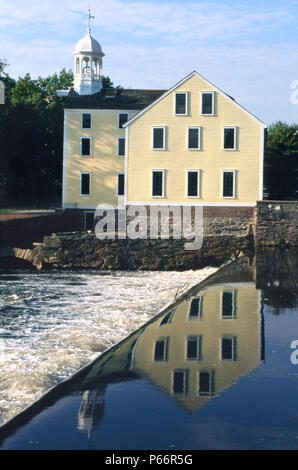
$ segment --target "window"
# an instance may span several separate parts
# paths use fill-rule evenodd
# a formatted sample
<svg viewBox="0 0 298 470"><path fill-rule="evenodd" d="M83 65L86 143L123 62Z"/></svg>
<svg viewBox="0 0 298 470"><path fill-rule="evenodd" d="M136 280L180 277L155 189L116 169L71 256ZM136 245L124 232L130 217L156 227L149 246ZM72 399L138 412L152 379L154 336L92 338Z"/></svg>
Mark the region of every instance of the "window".
<svg viewBox="0 0 298 470"><path fill-rule="evenodd" d="M165 148L165 128L163 127L153 127L153 149L158 150L164 150Z"/></svg>
<svg viewBox="0 0 298 470"><path fill-rule="evenodd" d="M120 173L118 174L117 189L117 195L119 196L123 196L124 194L124 173Z"/></svg>
<svg viewBox="0 0 298 470"><path fill-rule="evenodd" d="M172 318L175 312L175 309L172 310L165 315L160 324L160 326L171 323Z"/></svg>
<svg viewBox="0 0 298 470"><path fill-rule="evenodd" d="M123 113L119 114L119 127L120 129L124 127L122 126L127 122L129 118L129 114L127 113Z"/></svg>
<svg viewBox="0 0 298 470"><path fill-rule="evenodd" d="M201 345L201 337L199 336L189 336L187 339L186 352L186 356L187 360L200 360L201 353L200 349Z"/></svg>
<svg viewBox="0 0 298 470"><path fill-rule="evenodd" d="M223 319L232 319L236 317L236 294L237 293L233 292L224 291L222 294L221 308L222 316Z"/></svg>
<svg viewBox="0 0 298 470"><path fill-rule="evenodd" d="M91 173L81 173L81 185L80 183L81 189L81 195L90 195L91 193Z"/></svg>
<svg viewBox="0 0 298 470"><path fill-rule="evenodd" d="M186 115L187 113L187 92L176 92L175 95L175 114L178 115Z"/></svg>
<svg viewBox="0 0 298 470"><path fill-rule="evenodd" d="M236 342L236 337L223 337L221 340L221 359L227 361L234 361L237 359Z"/></svg>
<svg viewBox="0 0 298 470"><path fill-rule="evenodd" d="M224 170L223 172L222 179L223 177L222 186L222 197L227 198L235 198L235 170Z"/></svg>
<svg viewBox="0 0 298 470"><path fill-rule="evenodd" d="M187 170L187 197L200 197L199 192L199 184L200 174L200 170Z"/></svg>
<svg viewBox="0 0 298 470"><path fill-rule="evenodd" d="M168 338L164 338L160 339L155 342L154 353L154 361L158 362L163 361L167 361L168 359Z"/></svg>
<svg viewBox="0 0 298 470"><path fill-rule="evenodd" d="M213 395L214 391L214 372L212 371L202 371L200 372L199 373L199 395Z"/></svg>
<svg viewBox="0 0 298 470"><path fill-rule="evenodd" d="M89 113L83 113L82 116L82 128L85 129L90 129L91 127L91 114Z"/></svg>
<svg viewBox="0 0 298 470"><path fill-rule="evenodd" d="M153 170L152 173L152 197L164 197L164 170Z"/></svg>
<svg viewBox="0 0 298 470"><path fill-rule="evenodd" d="M204 115L214 115L214 92L202 92L201 95L201 114Z"/></svg>
<svg viewBox="0 0 298 470"><path fill-rule="evenodd" d="M187 393L188 385L188 371L186 370L174 370L173 373L173 384L172 389L174 394L185 394Z"/></svg>
<svg viewBox="0 0 298 470"><path fill-rule="evenodd" d="M223 149L226 150L236 150L236 127L225 127L223 130Z"/></svg>
<svg viewBox="0 0 298 470"><path fill-rule="evenodd" d="M91 138L89 137L82 137L81 140L81 156L91 156Z"/></svg>
<svg viewBox="0 0 298 470"><path fill-rule="evenodd" d="M118 140L118 156L124 156L125 154L125 138L121 137L119 137Z"/></svg>
<svg viewBox="0 0 298 470"><path fill-rule="evenodd" d="M202 297L200 296L196 298L194 298L192 299L190 304L189 313L189 320L195 320L199 319L202 315Z"/></svg>
<svg viewBox="0 0 298 470"><path fill-rule="evenodd" d="M188 147L187 145L188 150L200 150L200 127L189 127L188 130Z"/></svg>

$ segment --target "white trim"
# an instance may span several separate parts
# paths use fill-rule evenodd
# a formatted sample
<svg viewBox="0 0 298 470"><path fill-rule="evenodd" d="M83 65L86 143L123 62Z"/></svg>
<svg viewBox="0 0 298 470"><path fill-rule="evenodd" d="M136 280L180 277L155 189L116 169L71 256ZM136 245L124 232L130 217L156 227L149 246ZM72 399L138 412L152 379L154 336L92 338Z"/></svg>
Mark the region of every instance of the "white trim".
<svg viewBox="0 0 298 470"><path fill-rule="evenodd" d="M238 138L238 130L237 126L224 126L222 132L222 150L226 152L231 151L236 151L238 150L237 146ZM226 148L224 147L225 141L225 130L227 130L228 129L233 129L234 131L234 147L232 148Z"/></svg>
<svg viewBox="0 0 298 470"><path fill-rule="evenodd" d="M265 140L265 129L261 128L260 131L261 131L260 144L260 160L259 185L259 200L262 201L263 199L263 195L264 187L263 189L264 181L264 160Z"/></svg>
<svg viewBox="0 0 298 470"><path fill-rule="evenodd" d="M80 172L80 196L85 197L90 197L92 194L92 181L91 172ZM82 194L82 175L86 175L88 174L89 176L89 194Z"/></svg>
<svg viewBox="0 0 298 470"><path fill-rule="evenodd" d="M117 156L120 157L125 157L125 137L121 136L122 137L118 137L118 141L117 152ZM120 155L120 150L119 152L120 145L119 147L119 142L121 139L124 140L124 154L122 155Z"/></svg>
<svg viewBox="0 0 298 470"><path fill-rule="evenodd" d="M224 199L235 199L236 197L236 174L237 170L223 169L222 168L221 189L221 197ZM224 173L233 173L233 196L225 196L223 195L224 191Z"/></svg>
<svg viewBox="0 0 298 470"><path fill-rule="evenodd" d="M188 114L188 91L179 91L174 93L174 115L177 116L187 116ZM177 113L176 110L176 96L178 95L185 95L185 113Z"/></svg>
<svg viewBox="0 0 298 470"><path fill-rule="evenodd" d="M92 117L92 113L90 112L82 112L81 115L81 130L90 129L92 129L93 120ZM83 127L83 115L84 115L86 114L90 115L90 127Z"/></svg>
<svg viewBox="0 0 298 470"><path fill-rule="evenodd" d="M213 207L256 207L257 203L237 203L239 202L231 203L219 203L221 202L213 203L204 203L200 202L200 203L195 202L189 203L181 202L175 201L177 202L159 202L161 203L150 201L126 201L126 205L132 205L130 206L137 205L156 206L160 205L169 206L175 206L184 207L184 206L188 207L192 206Z"/></svg>
<svg viewBox="0 0 298 470"><path fill-rule="evenodd" d="M176 84L166 92L160 97L148 106L135 115L132 119L125 124L125 127L128 126L142 115L148 111L160 101L170 94L173 91L193 76L195 75L207 83L208 85L213 87L215 92L216 91L223 96L230 102L243 111L262 126L262 127L267 128L268 126L257 118L229 96L210 82L196 71L193 71L183 79Z"/></svg>
<svg viewBox="0 0 298 470"><path fill-rule="evenodd" d="M122 126L120 128L120 115L122 115L126 114L127 116L127 120L126 122L130 121L129 120L129 112L118 112L118 129L124 129L124 126L126 123Z"/></svg>
<svg viewBox="0 0 298 470"><path fill-rule="evenodd" d="M201 198L201 170L199 169L186 169L186 197L190 199L194 198L195 199ZM188 177L189 172L197 173L197 195L195 196L189 196Z"/></svg>
<svg viewBox="0 0 298 470"><path fill-rule="evenodd" d="M84 158L87 158L92 157L92 137L88 136L81 136L80 139L80 156ZM82 140L84 139L89 139L90 143L90 151L89 155L83 155L82 152Z"/></svg>
<svg viewBox="0 0 298 470"><path fill-rule="evenodd" d="M166 127L164 126L152 126L152 150L157 151L161 151L166 150ZM154 145L154 130L157 129L163 129L163 147L161 148L155 148Z"/></svg>
<svg viewBox="0 0 298 470"><path fill-rule="evenodd" d="M201 126L188 126L187 129L187 145L186 149L190 151L200 151L201 149ZM189 145L189 130L191 129L197 129L198 131L198 147L196 148L190 148Z"/></svg>
<svg viewBox="0 0 298 470"><path fill-rule="evenodd" d="M165 169L152 169L151 172L151 197L154 198L164 198L165 196ZM153 172L161 172L162 174L162 195L160 196L154 196L153 193Z"/></svg>
<svg viewBox="0 0 298 470"><path fill-rule="evenodd" d="M123 172L118 172L117 175L117 188L116 195L119 196L124 196L125 192L125 173ZM123 187L124 189L124 194L120 195L119 192L119 175L123 175L124 177L124 183Z"/></svg>
<svg viewBox="0 0 298 470"><path fill-rule="evenodd" d="M67 149L67 112L68 111L64 110L64 129L63 156L63 172L62 191L62 208L64 211L65 206L66 196L66 169Z"/></svg>
<svg viewBox="0 0 298 470"><path fill-rule="evenodd" d="M125 182L124 201L124 205L127 205L128 191L128 163L129 145L129 129L127 126L125 129Z"/></svg>
<svg viewBox="0 0 298 470"><path fill-rule="evenodd" d="M203 116L214 116L215 114L215 92L213 91L201 91L201 98L200 115ZM208 114L204 113L203 115L203 95L205 94L211 94L212 96L212 113Z"/></svg>

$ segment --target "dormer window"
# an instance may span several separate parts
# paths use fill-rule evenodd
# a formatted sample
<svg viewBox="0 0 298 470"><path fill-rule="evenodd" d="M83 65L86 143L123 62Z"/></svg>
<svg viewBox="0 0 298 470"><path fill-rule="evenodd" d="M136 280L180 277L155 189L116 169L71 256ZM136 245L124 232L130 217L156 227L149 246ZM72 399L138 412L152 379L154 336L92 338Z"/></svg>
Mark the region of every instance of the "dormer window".
<svg viewBox="0 0 298 470"><path fill-rule="evenodd" d="M178 115L187 115L188 110L187 107L187 92L176 92L175 95L175 114Z"/></svg>

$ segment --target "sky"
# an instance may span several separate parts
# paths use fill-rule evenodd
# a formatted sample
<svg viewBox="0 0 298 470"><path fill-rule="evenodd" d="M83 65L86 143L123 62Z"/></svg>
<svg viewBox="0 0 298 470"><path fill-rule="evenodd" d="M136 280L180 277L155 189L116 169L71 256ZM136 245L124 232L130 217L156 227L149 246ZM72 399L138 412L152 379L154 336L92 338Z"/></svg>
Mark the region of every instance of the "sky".
<svg viewBox="0 0 298 470"><path fill-rule="evenodd" d="M280 119L289 123L298 122L298 105L291 98L294 91L291 86L295 80L298 89L298 0L232 0L228 1L214 0L209 2L196 0L89 0L0 0L0 59L6 58L9 65L6 71L14 78L30 73L31 77L46 76L64 69L74 68L72 52L77 41L86 34L88 8L91 3L91 13L95 17L91 24L91 35L100 42L105 54L103 61L103 74L109 76L115 85L133 88L169 88L195 70L219 88L236 99L242 105L268 125Z"/></svg>

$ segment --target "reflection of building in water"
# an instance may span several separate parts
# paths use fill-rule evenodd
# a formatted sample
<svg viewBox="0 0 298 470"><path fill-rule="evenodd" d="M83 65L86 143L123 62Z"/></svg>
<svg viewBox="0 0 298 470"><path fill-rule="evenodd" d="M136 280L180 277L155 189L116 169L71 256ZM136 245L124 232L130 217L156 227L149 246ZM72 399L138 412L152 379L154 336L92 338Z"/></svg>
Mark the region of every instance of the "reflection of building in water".
<svg viewBox="0 0 298 470"><path fill-rule="evenodd" d="M228 388L239 378L255 368L262 359L264 350L263 323L260 296L253 283L223 283L206 287L195 295L177 304L175 308L157 317L97 361L85 378L83 386L88 389L93 389L94 394L85 391L79 417L90 430L97 420L91 418L91 413L100 418L103 412L103 394L106 386L111 383L139 378L143 376L148 378L166 393L174 398L186 409L193 411L200 408L213 396ZM96 395L98 389L100 395ZM98 401L97 396L101 397Z"/></svg>
<svg viewBox="0 0 298 470"><path fill-rule="evenodd" d="M260 299L254 284L247 283L243 284L232 283L213 286L178 305L175 311L168 312L164 317L149 324L145 331L140 338L135 353L134 369L144 373L156 384L176 399L187 409L194 410L202 406L210 397L231 386L238 377L246 374L255 367L262 358L261 330L262 326Z"/></svg>
<svg viewBox="0 0 298 470"><path fill-rule="evenodd" d="M81 404L78 415L78 430L86 431L89 435L91 433L92 429L100 420L103 415L104 411L104 400L106 385L100 385L94 390L84 391Z"/></svg>

